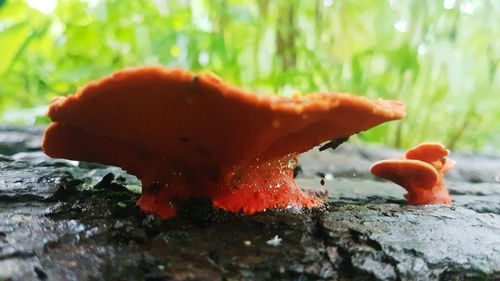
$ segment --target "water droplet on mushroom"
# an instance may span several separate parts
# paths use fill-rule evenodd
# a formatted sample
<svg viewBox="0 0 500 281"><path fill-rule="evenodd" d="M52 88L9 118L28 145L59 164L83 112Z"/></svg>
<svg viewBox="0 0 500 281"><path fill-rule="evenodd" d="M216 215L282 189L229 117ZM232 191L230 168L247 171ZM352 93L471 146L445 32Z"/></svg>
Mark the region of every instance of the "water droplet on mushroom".
<svg viewBox="0 0 500 281"><path fill-rule="evenodd" d="M296 167L297 163L294 159L292 159L288 161L287 167L290 169L294 169Z"/></svg>
<svg viewBox="0 0 500 281"><path fill-rule="evenodd" d="M276 119L275 118L272 122L273 129L274 128L276 129L280 127L280 121Z"/></svg>

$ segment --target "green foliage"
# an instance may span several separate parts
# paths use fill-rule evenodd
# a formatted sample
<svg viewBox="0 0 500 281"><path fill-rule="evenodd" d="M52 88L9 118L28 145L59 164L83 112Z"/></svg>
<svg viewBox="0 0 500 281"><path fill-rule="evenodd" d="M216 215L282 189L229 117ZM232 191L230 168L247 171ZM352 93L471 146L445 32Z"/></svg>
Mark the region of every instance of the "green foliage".
<svg viewBox="0 0 500 281"><path fill-rule="evenodd" d="M29 6L36 2L52 2L45 0L8 0L0 2L0 117L3 122L19 122L19 116L27 122L47 122L47 118L39 117L45 106L55 96L68 94L90 81L124 67L154 64L177 66L196 71L210 71L237 85L264 93L288 96L296 91L306 92L333 91L349 92L374 98L401 99L408 105L408 116L404 121L387 124L359 135L358 140L400 147L408 147L422 141L431 140L444 142L452 148L471 150L500 151L500 114L498 110L500 83L499 65L500 57L500 1L445 0L367 1L327 0L319 1L216 0L171 1L161 0L58 0L53 12L45 13Z"/></svg>

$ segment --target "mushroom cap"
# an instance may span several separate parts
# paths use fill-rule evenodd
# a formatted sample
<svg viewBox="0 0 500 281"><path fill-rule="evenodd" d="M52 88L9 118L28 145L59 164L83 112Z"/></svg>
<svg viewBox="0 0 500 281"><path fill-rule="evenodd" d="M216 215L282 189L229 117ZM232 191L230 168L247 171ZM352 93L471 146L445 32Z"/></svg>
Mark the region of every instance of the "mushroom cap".
<svg viewBox="0 0 500 281"><path fill-rule="evenodd" d="M123 70L88 85L71 97L54 99L49 108L48 115L54 122L46 133L63 128L78 129L89 138L115 140L125 147L136 148L161 158L167 158L190 165L221 164L229 165L261 157L271 158L295 152L300 153L327 140L343 138L390 120L404 118L405 108L400 101L373 100L345 94L321 93L295 98L256 95L227 84L212 74L194 74L178 69L168 69L160 67L143 67ZM43 147L47 154L61 156L56 147L50 145L52 139L46 135ZM101 163L121 165L112 159L104 160L96 156ZM63 157L72 158L70 151Z"/></svg>
<svg viewBox="0 0 500 281"><path fill-rule="evenodd" d="M443 144L435 142L424 142L407 151L405 155L406 159L413 159L423 161L428 163L432 163L438 161L447 156L449 152Z"/></svg>
<svg viewBox="0 0 500 281"><path fill-rule="evenodd" d="M371 173L377 176L391 181L403 187L409 191L415 191L419 189L430 190L435 186L439 179L439 175L436 169L430 164L418 160L398 159L387 159L389 160L384 160L374 163L370 168Z"/></svg>

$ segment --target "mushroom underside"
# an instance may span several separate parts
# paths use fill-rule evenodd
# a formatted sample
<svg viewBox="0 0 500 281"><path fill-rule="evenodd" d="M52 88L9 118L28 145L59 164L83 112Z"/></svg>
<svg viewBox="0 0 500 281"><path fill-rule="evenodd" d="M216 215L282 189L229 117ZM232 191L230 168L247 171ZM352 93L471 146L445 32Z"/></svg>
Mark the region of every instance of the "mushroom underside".
<svg viewBox="0 0 500 281"><path fill-rule="evenodd" d="M119 166L138 177L142 183L143 191L138 201L138 205L146 212L157 214L164 218L173 217L176 212L176 207L189 198L200 197L211 199L214 207L233 212L241 211L250 214L272 208L311 208L321 206L323 202L321 198L306 192L297 187L292 174L297 164L297 153L291 153L284 156L271 158L258 158L248 162L237 165L228 165L209 163L202 165L191 165L185 162L181 162L172 157L160 157L151 152L136 147L127 143L95 135L74 127L58 123L52 123L46 132L46 137L56 141L46 142L44 149L46 153L55 157L81 160Z"/></svg>

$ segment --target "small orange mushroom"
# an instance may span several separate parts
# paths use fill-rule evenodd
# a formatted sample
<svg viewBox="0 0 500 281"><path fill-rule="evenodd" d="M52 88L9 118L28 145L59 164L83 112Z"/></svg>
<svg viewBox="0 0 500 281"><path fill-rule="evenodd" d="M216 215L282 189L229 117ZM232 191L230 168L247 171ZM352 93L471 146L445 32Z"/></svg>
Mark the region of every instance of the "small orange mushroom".
<svg viewBox="0 0 500 281"><path fill-rule="evenodd" d="M451 200L444 182L444 174L454 166L454 161L445 157L450 153L445 146L439 143L427 142L419 145L409 150L403 158L383 160L373 164L370 168L371 173L382 178L390 180L406 189L408 192L405 196L409 205L438 204L451 204Z"/></svg>
<svg viewBox="0 0 500 281"><path fill-rule="evenodd" d="M119 166L141 179L143 189L138 205L145 211L166 218L174 216L177 204L192 197L204 197L212 200L214 207L235 212L241 211L250 214L270 208L304 207L309 208L323 205L321 199L298 188L293 180L293 172L297 162L297 155L327 140L342 139L390 120L401 119L405 114L404 106L400 101L369 100L365 98L343 94L326 93L290 98L257 95L234 87L209 74L195 75L187 71L157 67L145 67L120 71L99 81L90 83L75 95L65 98L58 98L51 103L48 114L53 122L46 130L42 147L48 156L101 163Z"/></svg>

